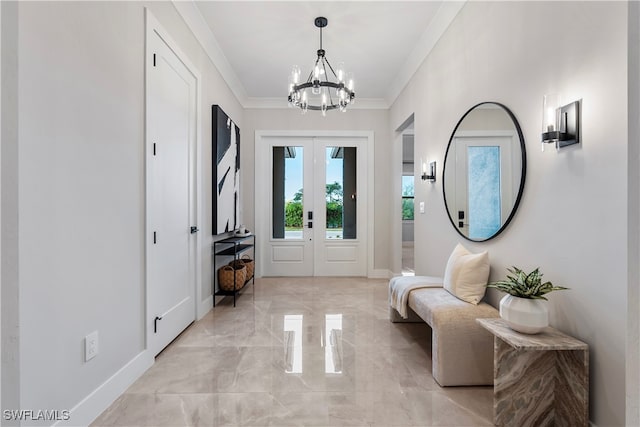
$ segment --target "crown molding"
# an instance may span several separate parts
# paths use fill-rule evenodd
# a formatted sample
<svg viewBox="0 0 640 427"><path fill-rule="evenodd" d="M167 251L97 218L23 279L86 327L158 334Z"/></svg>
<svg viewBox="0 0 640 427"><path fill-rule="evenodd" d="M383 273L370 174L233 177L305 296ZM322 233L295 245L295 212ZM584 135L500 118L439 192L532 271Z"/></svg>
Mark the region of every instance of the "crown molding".
<svg viewBox="0 0 640 427"><path fill-rule="evenodd" d="M396 77L392 82L385 98L388 105L392 105L422 64L446 30L468 0L454 1L448 1L444 0L441 5L432 21L423 34Z"/></svg>
<svg viewBox="0 0 640 427"><path fill-rule="evenodd" d="M240 81L223 52L200 11L193 0L172 0L173 5L204 50L241 105L245 107L248 98L246 90Z"/></svg>
<svg viewBox="0 0 640 427"><path fill-rule="evenodd" d="M194 35L243 108L287 108L286 98L262 98L248 97L247 92L228 61L200 11L193 0L171 0L174 6L188 27ZM388 109L395 101L401 92L406 86L464 5L467 0L455 1L444 0L432 21L396 77L390 86L384 99L373 98L369 99L357 98L355 103L349 106L349 109Z"/></svg>

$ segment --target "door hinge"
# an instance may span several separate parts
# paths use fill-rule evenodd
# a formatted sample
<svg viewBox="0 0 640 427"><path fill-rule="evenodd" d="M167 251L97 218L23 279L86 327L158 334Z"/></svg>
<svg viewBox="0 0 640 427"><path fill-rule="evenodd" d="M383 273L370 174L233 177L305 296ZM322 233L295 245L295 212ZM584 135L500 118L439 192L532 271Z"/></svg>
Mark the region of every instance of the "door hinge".
<svg viewBox="0 0 640 427"><path fill-rule="evenodd" d="M154 231L153 234L153 243L156 244L157 242L157 232Z"/></svg>
<svg viewBox="0 0 640 427"><path fill-rule="evenodd" d="M156 67L156 55L154 52L153 57L153 66Z"/></svg>

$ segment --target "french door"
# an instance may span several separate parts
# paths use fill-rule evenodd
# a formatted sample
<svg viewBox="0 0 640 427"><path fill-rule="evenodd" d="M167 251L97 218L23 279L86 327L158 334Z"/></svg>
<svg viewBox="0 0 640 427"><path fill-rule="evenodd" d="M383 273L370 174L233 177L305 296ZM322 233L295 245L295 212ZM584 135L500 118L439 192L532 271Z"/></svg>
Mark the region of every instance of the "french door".
<svg viewBox="0 0 640 427"><path fill-rule="evenodd" d="M257 202L256 207L256 220L262 217L262 273L266 276L365 276L367 272L367 234L366 137L269 137L262 139L261 162L267 161L269 166L256 181Z"/></svg>

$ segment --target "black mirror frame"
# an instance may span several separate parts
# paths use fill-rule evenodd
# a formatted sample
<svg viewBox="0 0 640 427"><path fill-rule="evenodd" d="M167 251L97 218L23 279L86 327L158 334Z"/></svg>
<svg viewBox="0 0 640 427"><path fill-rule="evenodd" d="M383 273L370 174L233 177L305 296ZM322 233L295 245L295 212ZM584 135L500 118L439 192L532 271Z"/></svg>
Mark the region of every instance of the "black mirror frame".
<svg viewBox="0 0 640 427"><path fill-rule="evenodd" d="M491 101L487 101L476 104L467 111L457 123L450 137L445 155L442 174L442 182L443 198L446 212L451 223L456 232L469 241L478 242L486 242L500 235L507 227L513 218L518 208L524 190L524 186L526 179L526 151L523 133L519 124L515 116L510 109L501 103ZM462 233L456 226L456 224L449 211L446 194L445 185L445 180L447 164L447 160L453 139L460 125L469 113L470 114L475 108L487 104L491 104L499 106L509 115L517 131L520 143L521 150L522 172L518 194L515 202L507 219L497 232L485 239L480 240L472 239Z"/></svg>

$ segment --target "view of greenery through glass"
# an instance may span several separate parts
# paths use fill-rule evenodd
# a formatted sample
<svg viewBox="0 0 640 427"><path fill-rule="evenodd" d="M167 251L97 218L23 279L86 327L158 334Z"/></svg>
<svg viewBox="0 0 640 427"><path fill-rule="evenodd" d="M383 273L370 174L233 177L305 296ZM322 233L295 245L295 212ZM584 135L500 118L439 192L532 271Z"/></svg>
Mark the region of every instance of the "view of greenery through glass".
<svg viewBox="0 0 640 427"><path fill-rule="evenodd" d="M402 220L414 220L414 176L402 176Z"/></svg>
<svg viewBox="0 0 640 427"><path fill-rule="evenodd" d="M293 239L302 239L302 231L308 216L304 210L303 171L303 147L285 147L284 190L284 238ZM344 214L355 215L354 208L345 214L343 201L344 193L344 162L343 147L326 147L325 170L326 181L325 196L327 238L334 239L343 239ZM311 208L310 204L307 208Z"/></svg>
<svg viewBox="0 0 640 427"><path fill-rule="evenodd" d="M330 184L326 184L327 220L327 228L342 228L342 217L343 193L341 184L336 181ZM287 230L294 230L303 228L303 190L299 189L294 195L293 199L285 203L285 226Z"/></svg>

